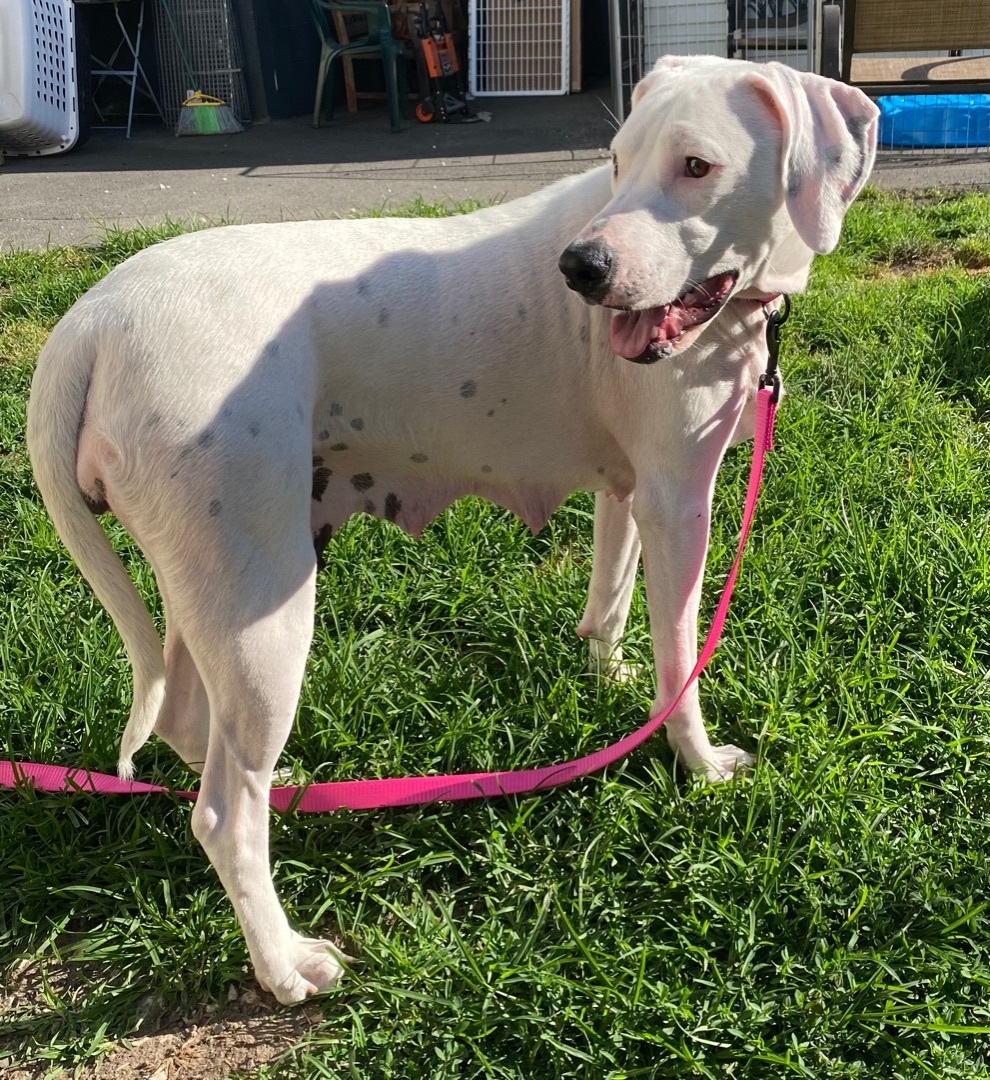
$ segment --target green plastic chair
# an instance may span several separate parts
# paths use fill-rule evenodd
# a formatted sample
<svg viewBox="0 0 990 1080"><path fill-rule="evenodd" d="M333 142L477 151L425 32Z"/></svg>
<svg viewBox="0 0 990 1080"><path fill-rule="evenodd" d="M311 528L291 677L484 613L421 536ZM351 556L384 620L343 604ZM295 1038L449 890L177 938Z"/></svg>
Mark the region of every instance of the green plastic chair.
<svg viewBox="0 0 990 1080"><path fill-rule="evenodd" d="M340 57L379 57L383 65L390 123L393 134L402 130L400 118L406 96L404 90L403 44L392 37L389 6L379 0L310 0L311 11L322 45L316 89L313 126L318 127L325 107L326 118L331 121L333 114L333 82L331 77L334 61ZM337 40L332 17L334 13L364 15L367 21L368 35L345 44ZM329 79L330 94L324 93Z"/></svg>

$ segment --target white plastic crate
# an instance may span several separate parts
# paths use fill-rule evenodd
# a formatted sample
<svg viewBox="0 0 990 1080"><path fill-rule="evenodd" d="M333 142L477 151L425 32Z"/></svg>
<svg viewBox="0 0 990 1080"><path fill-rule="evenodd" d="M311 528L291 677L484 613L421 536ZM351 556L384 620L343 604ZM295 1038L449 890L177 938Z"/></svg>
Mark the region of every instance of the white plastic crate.
<svg viewBox="0 0 990 1080"><path fill-rule="evenodd" d="M8 155L38 155L62 152L74 146L78 133L74 8L71 0L0 0L0 153Z"/></svg>

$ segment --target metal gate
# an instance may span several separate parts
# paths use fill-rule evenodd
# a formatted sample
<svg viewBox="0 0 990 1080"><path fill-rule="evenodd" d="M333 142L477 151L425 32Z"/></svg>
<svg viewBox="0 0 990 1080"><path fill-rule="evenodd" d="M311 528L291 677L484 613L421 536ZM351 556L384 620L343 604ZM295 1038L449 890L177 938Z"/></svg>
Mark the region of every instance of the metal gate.
<svg viewBox="0 0 990 1080"><path fill-rule="evenodd" d="M469 84L472 94L479 96L560 95L568 93L570 70L570 4L567 0L471 0L469 12L470 41Z"/></svg>

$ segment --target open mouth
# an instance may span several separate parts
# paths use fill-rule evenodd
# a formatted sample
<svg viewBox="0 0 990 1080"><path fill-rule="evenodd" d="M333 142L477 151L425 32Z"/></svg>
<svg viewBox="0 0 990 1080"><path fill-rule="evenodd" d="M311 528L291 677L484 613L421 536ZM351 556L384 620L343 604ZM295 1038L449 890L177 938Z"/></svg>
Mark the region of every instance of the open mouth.
<svg viewBox="0 0 990 1080"><path fill-rule="evenodd" d="M612 349L616 354L637 363L651 364L667 356L680 344L688 331L707 322L717 314L728 299L738 277L738 271L730 271L710 278L686 289L672 303L641 310L619 310L610 322L610 341Z"/></svg>

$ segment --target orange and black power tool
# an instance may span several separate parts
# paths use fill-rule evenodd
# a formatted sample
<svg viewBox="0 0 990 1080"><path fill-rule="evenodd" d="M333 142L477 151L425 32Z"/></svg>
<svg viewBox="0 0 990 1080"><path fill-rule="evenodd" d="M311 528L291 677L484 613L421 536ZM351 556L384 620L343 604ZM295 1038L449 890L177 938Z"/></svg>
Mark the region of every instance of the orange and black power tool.
<svg viewBox="0 0 990 1080"><path fill-rule="evenodd" d="M427 123L439 118L444 124L455 118L458 122L475 122L480 118L473 115L467 103L467 88L462 75L455 45L440 0L436 0L434 14L430 16L426 2L421 3L415 24L426 72L429 91L416 106L415 115L420 122Z"/></svg>

